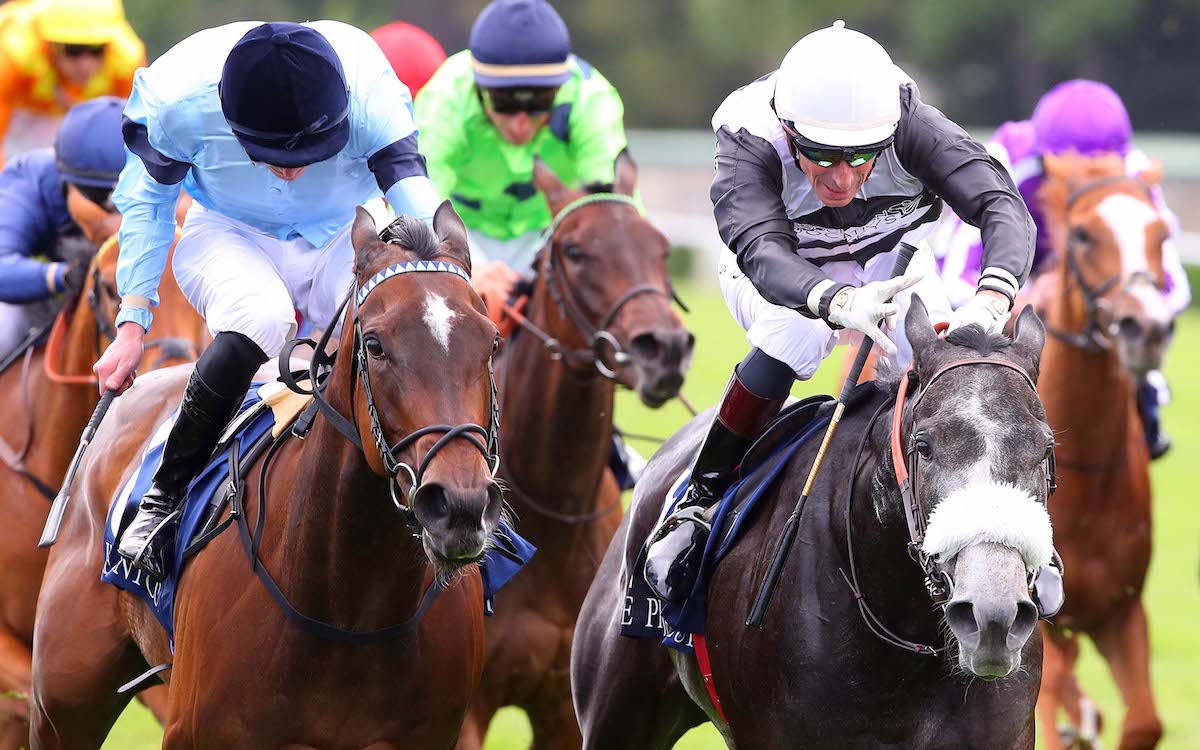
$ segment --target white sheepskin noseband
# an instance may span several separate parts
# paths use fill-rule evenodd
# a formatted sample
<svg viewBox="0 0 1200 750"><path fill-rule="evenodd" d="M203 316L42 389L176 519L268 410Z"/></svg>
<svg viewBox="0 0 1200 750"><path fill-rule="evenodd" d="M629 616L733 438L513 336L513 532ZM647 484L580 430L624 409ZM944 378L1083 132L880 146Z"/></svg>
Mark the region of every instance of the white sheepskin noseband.
<svg viewBox="0 0 1200 750"><path fill-rule="evenodd" d="M1028 570L1034 571L1050 562L1053 549L1051 522L1046 508L1028 493L1008 484L988 482L955 491L938 503L931 513L922 550L940 562L946 562L968 547L978 543L993 543L1013 548L1020 554Z"/></svg>

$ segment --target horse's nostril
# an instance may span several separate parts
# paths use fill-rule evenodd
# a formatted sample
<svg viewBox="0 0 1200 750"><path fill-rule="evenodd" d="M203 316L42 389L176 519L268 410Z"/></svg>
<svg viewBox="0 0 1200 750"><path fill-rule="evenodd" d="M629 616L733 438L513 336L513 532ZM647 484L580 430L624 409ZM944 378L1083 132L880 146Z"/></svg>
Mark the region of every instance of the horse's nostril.
<svg viewBox="0 0 1200 750"><path fill-rule="evenodd" d="M633 337L630 343L630 348L635 355L644 360L653 360L657 358L661 351L661 344L656 335L652 332L644 332Z"/></svg>
<svg viewBox="0 0 1200 750"><path fill-rule="evenodd" d="M961 641L971 641L977 639L979 634L979 626L976 619L973 605L969 600L951 602L946 608L946 619L956 637Z"/></svg>
<svg viewBox="0 0 1200 750"><path fill-rule="evenodd" d="M1124 316L1118 322L1118 330L1120 335L1127 339L1138 339L1142 337L1143 331L1143 326L1136 318L1129 316Z"/></svg>
<svg viewBox="0 0 1200 750"><path fill-rule="evenodd" d="M1036 607L1030 600L1018 601L1016 617L1010 629L1010 640L1016 648L1024 644L1032 633L1038 622L1038 612Z"/></svg>
<svg viewBox="0 0 1200 750"><path fill-rule="evenodd" d="M444 523L448 520L450 512L449 505L444 487L435 482L425 484L419 488L413 500L414 509L422 524L428 527Z"/></svg>

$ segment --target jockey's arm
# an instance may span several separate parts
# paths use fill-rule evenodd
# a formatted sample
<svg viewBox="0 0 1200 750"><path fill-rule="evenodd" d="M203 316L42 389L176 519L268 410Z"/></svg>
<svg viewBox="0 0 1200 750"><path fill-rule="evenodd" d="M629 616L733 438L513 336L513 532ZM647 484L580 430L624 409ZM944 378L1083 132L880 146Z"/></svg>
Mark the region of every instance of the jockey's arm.
<svg viewBox="0 0 1200 750"><path fill-rule="evenodd" d="M806 317L827 319L829 304L837 293L848 285L836 283L816 266L797 254L795 235L782 197L783 185L782 167L772 145L765 140L742 130L735 133L722 126L717 132L716 171L710 190L718 230L723 241L737 256L739 266L762 296L773 304L793 309Z"/></svg>
<svg viewBox="0 0 1200 750"><path fill-rule="evenodd" d="M22 304L43 299L63 290L66 264L35 258L54 243L60 217L54 217L39 197L45 182L58 182L58 174L50 158L42 158L39 154L16 158L0 175L0 302Z"/></svg>
<svg viewBox="0 0 1200 750"><path fill-rule="evenodd" d="M623 104L617 91L596 73L593 78L583 82L585 93L573 107L570 116L570 136L569 143L579 184L608 183L614 182L614 165L618 156L628 145L623 123Z"/></svg>
<svg viewBox="0 0 1200 750"><path fill-rule="evenodd" d="M1036 228L1023 200L1005 169L980 144L935 108L921 102L915 87L908 85L901 88L902 115L895 139L896 154L905 168L945 201L965 221L981 230L983 249L982 272L977 289L1002 294L1011 302L1029 274L1033 262Z"/></svg>

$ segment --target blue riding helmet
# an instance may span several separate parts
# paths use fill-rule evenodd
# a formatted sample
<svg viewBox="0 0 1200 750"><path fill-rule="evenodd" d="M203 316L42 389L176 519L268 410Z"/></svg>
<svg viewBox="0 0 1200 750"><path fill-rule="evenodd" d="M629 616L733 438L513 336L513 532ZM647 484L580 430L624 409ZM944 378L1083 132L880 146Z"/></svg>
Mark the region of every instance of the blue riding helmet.
<svg viewBox="0 0 1200 750"><path fill-rule="evenodd" d="M494 0L481 13L472 27L469 43L476 83L483 88L560 87L571 75L568 64L571 48L569 33L561 17L545 0Z"/></svg>
<svg viewBox="0 0 1200 750"><path fill-rule="evenodd" d="M340 59L328 41L317 30L291 22L263 23L246 33L230 51L223 68L219 89L223 113L234 134L252 160L274 166L288 168L303 167L331 158L346 146L350 134L348 86Z"/></svg>
<svg viewBox="0 0 1200 750"><path fill-rule="evenodd" d="M56 167L65 181L85 187L113 190L127 158L121 130L125 99L111 96L103 96L83 102L70 109L63 120L55 142Z"/></svg>

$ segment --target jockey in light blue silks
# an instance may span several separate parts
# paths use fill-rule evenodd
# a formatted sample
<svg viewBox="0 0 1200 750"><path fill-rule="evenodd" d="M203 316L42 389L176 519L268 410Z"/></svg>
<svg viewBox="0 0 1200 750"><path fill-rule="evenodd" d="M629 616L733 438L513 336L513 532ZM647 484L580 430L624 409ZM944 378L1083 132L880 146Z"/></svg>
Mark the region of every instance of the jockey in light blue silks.
<svg viewBox="0 0 1200 750"><path fill-rule="evenodd" d="M418 150L409 94L376 44L365 32L343 23L319 21L302 24L242 22L197 32L138 73L125 115L124 140L131 153L113 199L123 214L117 282L122 299L117 338L94 367L104 388L121 391L131 386L175 232L175 204L181 188L194 197L171 263L183 294L205 319L214 338L195 366L153 483L119 545L119 552L148 574L161 579L174 541L179 507L190 483L211 455L220 432L241 401L258 367L278 352L295 329L294 309L319 325L328 324L353 283L354 253L349 236L357 205L383 195L398 213L430 220L439 202Z"/></svg>
<svg viewBox="0 0 1200 750"><path fill-rule="evenodd" d="M75 106L67 114L57 136L55 148L33 151L11 159L0 174L0 362L13 353L35 328L48 323L55 310L54 297L79 293L87 270L80 258L71 263L57 252L61 238L83 234L68 210L68 194L73 192L115 214L109 198L126 157L121 138L121 112L126 101L115 97L100 97Z"/></svg>
<svg viewBox="0 0 1200 750"><path fill-rule="evenodd" d="M999 128L987 146L989 152L1009 170L1038 228L1032 276L1049 267L1053 253L1038 195L1043 179L1042 156L1074 152L1087 156L1117 155L1124 159L1128 176L1138 176L1152 165L1146 154L1131 145L1132 129L1128 113L1120 97L1106 84L1079 78L1056 85L1040 99L1030 120L1007 122ZM983 247L978 230L955 217L949 217L933 245L949 297L956 307L974 293L981 269ZM1160 426L1160 410L1170 396L1161 372L1151 371L1138 382L1137 399L1151 455L1157 459L1171 447L1170 439ZM1172 316L1179 316L1189 305L1191 296L1188 280L1174 242L1169 238L1163 245L1164 301ZM1160 187L1152 187L1152 195L1173 236L1179 232L1179 220L1166 205Z"/></svg>

